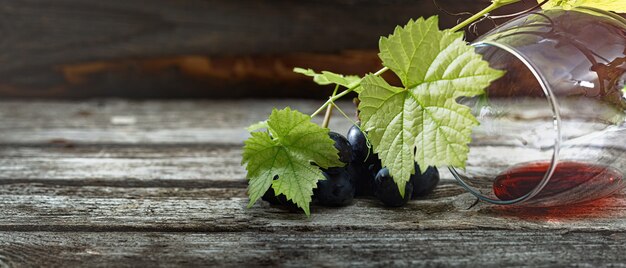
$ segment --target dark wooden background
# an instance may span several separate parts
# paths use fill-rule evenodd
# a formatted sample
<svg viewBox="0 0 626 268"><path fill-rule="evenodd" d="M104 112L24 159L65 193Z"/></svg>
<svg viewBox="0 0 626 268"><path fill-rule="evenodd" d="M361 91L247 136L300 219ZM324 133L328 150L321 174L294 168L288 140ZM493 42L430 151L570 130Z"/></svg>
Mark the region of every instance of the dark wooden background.
<svg viewBox="0 0 626 268"><path fill-rule="evenodd" d="M465 16L451 16L437 10L432 0L317 0L313 1L275 0L4 0L0 2L0 98L77 98L100 97L151 98L253 98L276 97L323 97L329 94L328 90L318 88L307 79L291 72L293 66L299 66L331 70L344 73L362 74L378 70L380 66L375 52L379 36L391 33L395 25L406 23L411 18L440 14L443 27L449 27ZM437 0L440 6L454 12L475 12L488 5L490 0ZM535 4L534 0L524 0L526 2L498 12L505 13ZM493 26L492 22L483 22L482 32Z"/></svg>

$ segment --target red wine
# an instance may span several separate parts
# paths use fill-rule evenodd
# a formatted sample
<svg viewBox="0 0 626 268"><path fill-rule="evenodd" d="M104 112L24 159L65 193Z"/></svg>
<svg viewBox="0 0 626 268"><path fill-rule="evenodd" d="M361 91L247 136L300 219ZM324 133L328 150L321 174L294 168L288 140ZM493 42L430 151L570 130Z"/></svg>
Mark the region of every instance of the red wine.
<svg viewBox="0 0 626 268"><path fill-rule="evenodd" d="M579 162L566 161L558 164L553 174L548 183L538 195L533 199L539 199L543 197L558 198L570 198L577 201L588 200L605 196L612 193L621 188L623 174L615 169L607 166L597 165ZM493 190L496 196L502 200L512 200L523 196L531 191L540 183L550 166L550 162L532 162L511 168L496 177L493 186Z"/></svg>

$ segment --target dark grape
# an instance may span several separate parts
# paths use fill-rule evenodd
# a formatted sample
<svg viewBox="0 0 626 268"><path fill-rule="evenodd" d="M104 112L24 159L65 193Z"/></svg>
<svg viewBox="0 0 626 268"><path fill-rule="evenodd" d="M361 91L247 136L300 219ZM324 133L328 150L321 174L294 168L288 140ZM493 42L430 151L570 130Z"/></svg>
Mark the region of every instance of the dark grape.
<svg viewBox="0 0 626 268"><path fill-rule="evenodd" d="M405 205L411 197L413 190L413 185L409 182L406 183L405 189L405 193L404 198L401 196L398 188L392 177L391 177L387 168L382 168L377 174L375 178L375 194L381 202L387 206L394 207L399 207Z"/></svg>
<svg viewBox="0 0 626 268"><path fill-rule="evenodd" d="M374 195L374 179L376 175L381 168L381 163L376 154L371 154L365 163L354 162L350 163L354 170L358 171L355 179L356 189L356 196L370 196Z"/></svg>
<svg viewBox="0 0 626 268"><path fill-rule="evenodd" d="M374 193L374 179L378 171L381 167L380 161L371 148L368 149L365 134L359 129L358 125L353 125L347 133L347 138L352 148L353 160L348 168L348 170L353 178L356 190L355 195L358 196L372 196Z"/></svg>
<svg viewBox="0 0 626 268"><path fill-rule="evenodd" d="M373 196L373 182L375 175L362 163L357 163L353 162L346 167L347 169L352 181L355 186L355 196Z"/></svg>
<svg viewBox="0 0 626 268"><path fill-rule="evenodd" d="M365 163L365 164L372 175L372 177L375 177L379 170L382 169L382 164L380 159L379 159L377 154L371 154Z"/></svg>
<svg viewBox="0 0 626 268"><path fill-rule="evenodd" d="M290 200L287 200L286 196L282 194L276 196L274 190L271 186L262 197L262 200L266 201L272 205L275 205L287 210L296 211L300 210L297 205Z"/></svg>
<svg viewBox="0 0 626 268"><path fill-rule="evenodd" d="M281 202L275 194L274 190L270 187L265 193L262 197L262 201L263 200L273 205L281 205Z"/></svg>
<svg viewBox="0 0 626 268"><path fill-rule="evenodd" d="M435 189L438 184L440 180L439 172L436 167L429 166L423 174L422 174L419 166L416 162L415 167L416 173L411 177L410 181L413 185L413 194L412 199L416 199L416 198L424 196L430 193Z"/></svg>
<svg viewBox="0 0 626 268"><path fill-rule="evenodd" d="M347 139L342 135L338 133L330 131L329 134L330 138L335 142L334 145L337 150L338 150L339 160L344 163L350 163L353 159L353 155L351 146Z"/></svg>
<svg viewBox="0 0 626 268"><path fill-rule="evenodd" d="M340 167L330 168L328 170L324 170L324 175L327 179L318 181L316 190L314 188L314 197L320 205L329 206L345 206L351 204L353 200L355 192L355 187L346 168Z"/></svg>
<svg viewBox="0 0 626 268"><path fill-rule="evenodd" d="M354 162L365 162L368 155L369 150L367 146L366 138L364 134L357 125L353 125L349 130L347 134L347 139L351 146L353 157Z"/></svg>

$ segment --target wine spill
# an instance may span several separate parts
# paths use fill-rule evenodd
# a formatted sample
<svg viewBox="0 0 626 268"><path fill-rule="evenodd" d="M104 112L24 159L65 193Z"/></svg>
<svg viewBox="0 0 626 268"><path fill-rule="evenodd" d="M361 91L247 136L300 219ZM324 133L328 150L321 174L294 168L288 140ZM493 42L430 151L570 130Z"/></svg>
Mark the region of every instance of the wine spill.
<svg viewBox="0 0 626 268"><path fill-rule="evenodd" d="M544 197L549 197L553 198L558 195L562 198L588 196L585 200L590 200L608 195L620 189L623 178L623 174L617 170L611 167L593 164L578 162L569 161L559 163L548 183L534 199L540 199ZM550 162L533 162L514 167L497 176L493 185L493 190L496 196L502 200L512 200L523 196L531 191L540 183L550 166Z"/></svg>

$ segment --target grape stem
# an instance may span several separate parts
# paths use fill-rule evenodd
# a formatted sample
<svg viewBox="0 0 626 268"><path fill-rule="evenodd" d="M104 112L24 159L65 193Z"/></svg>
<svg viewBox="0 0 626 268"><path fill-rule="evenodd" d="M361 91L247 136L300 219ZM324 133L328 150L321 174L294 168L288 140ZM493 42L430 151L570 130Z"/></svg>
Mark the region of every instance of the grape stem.
<svg viewBox="0 0 626 268"><path fill-rule="evenodd" d="M332 96L317 110L312 114L311 113L311 117L313 117L320 113L325 108L331 104L333 102L337 100L351 92L358 87L359 87L363 80L363 78L361 78L361 80L356 84L336 95ZM384 67L372 75L377 76L378 76L390 69L386 67Z"/></svg>
<svg viewBox="0 0 626 268"><path fill-rule="evenodd" d="M323 128L328 128L328 127L332 113L333 105L328 105L327 108L326 112L322 125ZM336 85L333 92L331 96L331 98L335 96L338 90L339 86L340 85Z"/></svg>
<svg viewBox="0 0 626 268"><path fill-rule="evenodd" d="M491 4L487 7L469 18L458 24L449 30L456 32L460 30L475 21L487 15L492 11L501 7L514 3L521 1L519 0L493 0ZM358 83L350 87L342 92L338 94L334 94L320 107L316 111L311 114L311 117L314 117L327 108L327 116L330 117L331 104L339 99L344 96L348 94L361 85L363 77ZM372 75L379 76L389 70L388 66L383 68L379 70ZM326 125L322 127L327 127L328 122L325 118L324 123L325 121Z"/></svg>
<svg viewBox="0 0 626 268"><path fill-rule="evenodd" d="M475 14L469 18L458 24L454 27L450 29L450 30L454 32L458 31L462 29L473 22L483 17L492 11L505 5L507 5L513 3L513 2L503 4L502 1L493 1L489 6L479 12Z"/></svg>

